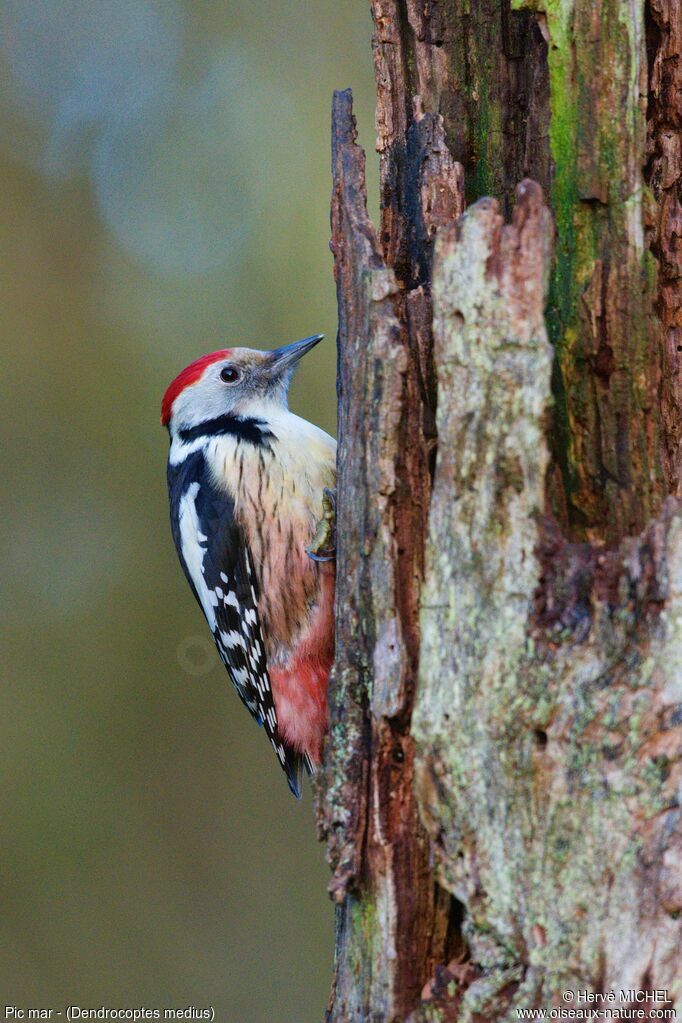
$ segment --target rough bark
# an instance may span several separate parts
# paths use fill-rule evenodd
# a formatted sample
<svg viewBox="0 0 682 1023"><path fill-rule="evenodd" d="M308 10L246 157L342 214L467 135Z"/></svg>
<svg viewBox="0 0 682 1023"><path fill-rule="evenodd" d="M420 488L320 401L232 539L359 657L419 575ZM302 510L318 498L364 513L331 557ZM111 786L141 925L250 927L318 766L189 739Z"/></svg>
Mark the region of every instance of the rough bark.
<svg viewBox="0 0 682 1023"><path fill-rule="evenodd" d="M349 93L336 94L333 112L332 242L339 308L339 436L337 653L330 693L331 727L318 799L318 820L333 872L330 890L337 904L336 962L328 1021L512 1020L518 1007L551 1007L564 989L667 988L675 1000L682 971L682 512L670 494L679 493L682 426L680 379L680 0L507 0L373 0L378 141L381 165L381 227L376 236L365 209L364 156L356 143Z"/></svg>
<svg viewBox="0 0 682 1023"><path fill-rule="evenodd" d="M645 244L644 223L650 214L659 227L660 245L675 249L672 262L679 267L679 206L644 210L643 170L647 163L645 5L639 0L466 0L375 0L373 5L382 196L382 242L387 261L402 280L409 215L410 140L414 131L413 102L429 114L443 114L446 141L454 157L464 165L467 201L492 193L509 215L515 184L526 175L538 181L551 202L557 225L557 254L550 287L548 326L556 357L554 369L555 423L548 485L554 512L575 537L616 541L641 529L668 491L680 440L676 407L669 416L658 392L670 390L670 357L665 363L653 305L657 302L679 317L679 270L664 267L661 288L656 287L656 261ZM679 108L679 16L679 7L652 1L649 21L669 27L660 31L658 78L667 82L656 130L672 176L676 142L666 142ZM667 195L674 195L679 177L668 183Z"/></svg>
<svg viewBox="0 0 682 1023"><path fill-rule="evenodd" d="M646 180L654 198L649 217L650 248L658 269L656 304L662 356L662 399L663 465L669 491L682 497L682 18L682 0L651 0L646 7L648 66L647 153Z"/></svg>
<svg viewBox="0 0 682 1023"><path fill-rule="evenodd" d="M382 1018L402 1018L416 1001L423 984L423 963L432 969L447 956L451 899L434 883L428 838L420 822L412 783L414 751L409 729L417 667L419 598L430 487L428 466L430 419L428 372L422 353L430 339L421 335L428 326L424 289L418 289L407 306L392 270L386 267L366 211L364 155L356 143L350 92L335 95L333 115L333 154L332 243L339 300L339 443L337 533L343 536L337 560L337 662L330 697L331 735L326 756L331 765L320 824L328 839L333 878L330 889L339 907L335 992L330 1020ZM440 159L437 138L432 132L430 146L424 148L419 232L422 252L430 245L431 226L448 202L459 203L458 180L450 162Z"/></svg>
<svg viewBox="0 0 682 1023"><path fill-rule="evenodd" d="M548 456L544 430L552 358L543 323L542 265L548 233L536 186L524 185L511 227L502 228L496 202L481 199L457 227L440 235L434 274L434 316L439 392L450 397L438 416L439 456L434 485L423 601L420 681L412 723L416 745L419 800L437 851L438 879L466 906L465 929L471 957L483 972L465 991L457 1018L514 1018L515 1007L560 1005L562 990L676 989L682 975L682 827L678 800L682 771L682 513L672 502L641 536L611 553L564 541L557 527L542 520L544 469Z"/></svg>

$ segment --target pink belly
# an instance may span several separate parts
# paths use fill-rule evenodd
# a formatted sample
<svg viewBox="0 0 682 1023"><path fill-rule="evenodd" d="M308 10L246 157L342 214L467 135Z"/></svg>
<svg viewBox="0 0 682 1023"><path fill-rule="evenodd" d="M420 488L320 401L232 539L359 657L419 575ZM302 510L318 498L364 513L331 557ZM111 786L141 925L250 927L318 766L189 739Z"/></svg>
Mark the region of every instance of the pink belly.
<svg viewBox="0 0 682 1023"><path fill-rule="evenodd" d="M320 579L319 600L308 628L283 664L270 666L269 673L277 715L279 731L285 741L299 751L308 753L314 763L319 763L328 720L327 707L327 694L328 680L334 654L333 600L334 596L334 565L330 563L319 565Z"/></svg>

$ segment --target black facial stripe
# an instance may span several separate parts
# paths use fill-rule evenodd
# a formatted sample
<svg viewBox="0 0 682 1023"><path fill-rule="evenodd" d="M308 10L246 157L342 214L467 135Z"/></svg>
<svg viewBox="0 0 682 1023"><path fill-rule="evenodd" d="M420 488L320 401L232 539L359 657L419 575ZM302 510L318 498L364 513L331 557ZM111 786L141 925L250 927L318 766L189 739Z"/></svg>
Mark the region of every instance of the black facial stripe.
<svg viewBox="0 0 682 1023"><path fill-rule="evenodd" d="M263 421L255 418L245 418L227 414L207 421L191 428L179 431L179 437L182 442L187 443L200 438L228 434L259 447L269 447L269 442L275 435L267 428L267 424Z"/></svg>

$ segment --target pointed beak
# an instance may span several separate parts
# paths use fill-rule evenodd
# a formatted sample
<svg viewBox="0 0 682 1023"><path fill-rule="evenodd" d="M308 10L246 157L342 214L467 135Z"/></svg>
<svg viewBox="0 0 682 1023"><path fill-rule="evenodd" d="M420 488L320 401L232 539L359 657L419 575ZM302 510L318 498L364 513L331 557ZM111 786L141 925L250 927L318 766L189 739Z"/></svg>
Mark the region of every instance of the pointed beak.
<svg viewBox="0 0 682 1023"><path fill-rule="evenodd" d="M288 344L270 352L268 360L270 367L277 376L293 369L300 359L304 355L319 343L323 338L324 334L316 334L298 341Z"/></svg>

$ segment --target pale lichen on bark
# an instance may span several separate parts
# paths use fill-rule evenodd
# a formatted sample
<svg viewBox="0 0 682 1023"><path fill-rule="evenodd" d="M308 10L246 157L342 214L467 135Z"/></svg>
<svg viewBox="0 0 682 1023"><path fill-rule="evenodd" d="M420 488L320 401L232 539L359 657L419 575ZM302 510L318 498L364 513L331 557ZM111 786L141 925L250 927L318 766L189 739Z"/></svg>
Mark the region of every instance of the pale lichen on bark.
<svg viewBox="0 0 682 1023"><path fill-rule="evenodd" d="M512 225L504 228L494 200L481 201L439 238L434 269L434 325L439 388L439 453L432 500L423 603L420 679L413 717L419 798L437 854L439 880L465 905L465 930L473 960L483 972L462 994L457 1019L463 1023L478 1013L513 1020L515 1007L552 1004L564 989L666 988L680 999L682 886L678 874L682 845L678 792L682 774L680 559L682 555L682 516L673 503L639 540L628 540L617 555L563 543L557 530L543 525L546 412L551 358L542 315L549 229L537 186L522 184Z"/></svg>

